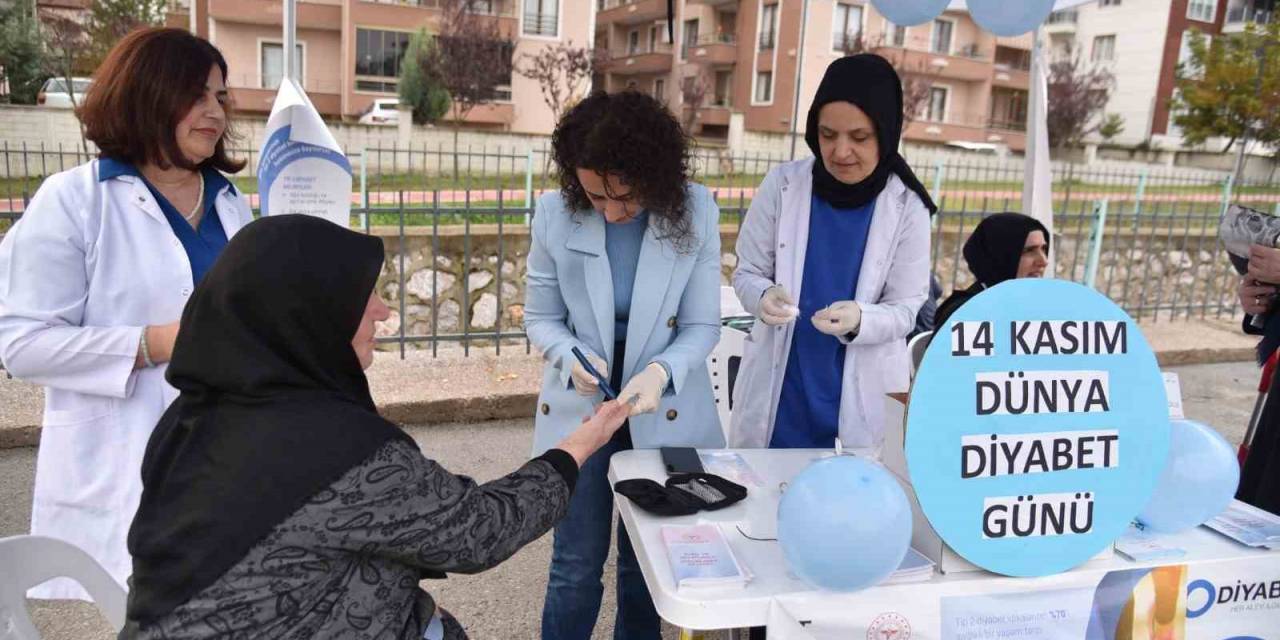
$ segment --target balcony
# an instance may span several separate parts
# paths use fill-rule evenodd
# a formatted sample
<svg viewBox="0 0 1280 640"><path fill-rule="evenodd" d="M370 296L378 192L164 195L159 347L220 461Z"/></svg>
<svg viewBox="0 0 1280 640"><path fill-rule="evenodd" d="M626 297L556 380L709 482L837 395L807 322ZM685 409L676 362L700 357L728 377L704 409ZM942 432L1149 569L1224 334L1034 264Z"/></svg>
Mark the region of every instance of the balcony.
<svg viewBox="0 0 1280 640"><path fill-rule="evenodd" d="M959 142L1002 144L1014 150L1026 150L1026 137L1023 124L1012 122L997 122L982 118L959 117L940 122L923 119L916 120L909 125L904 133L904 138L915 141L940 143Z"/></svg>
<svg viewBox="0 0 1280 640"><path fill-rule="evenodd" d="M731 65L737 62L737 48L735 35L731 33L700 35L695 45L686 44L682 46L682 58L687 61L707 63L716 66Z"/></svg>
<svg viewBox="0 0 1280 640"><path fill-rule="evenodd" d="M686 0L687 4L699 4L712 7L722 7L726 10L731 10L736 13L739 4L739 0Z"/></svg>
<svg viewBox="0 0 1280 640"><path fill-rule="evenodd" d="M975 44L956 49L956 55L946 55L895 47L882 46L874 48L876 53L888 59L896 68L909 73L919 73L933 75L940 78L970 82L979 82L988 80L993 74L991 62Z"/></svg>
<svg viewBox="0 0 1280 640"><path fill-rule="evenodd" d="M667 6L665 0L598 0L597 4L598 12L596 18L597 27L609 24L637 24L667 18Z"/></svg>
<svg viewBox="0 0 1280 640"><path fill-rule="evenodd" d="M228 23L265 25L277 27L283 23L282 11L284 6L280 3L264 2L257 0L208 0L208 14L211 19ZM297 28L336 31L340 30L342 25L342 5L326 5L300 1L297 5Z"/></svg>
<svg viewBox="0 0 1280 640"><path fill-rule="evenodd" d="M1045 31L1049 36L1058 35L1074 35L1077 30L1079 15L1077 10L1064 10L1052 12L1044 24Z"/></svg>
<svg viewBox="0 0 1280 640"><path fill-rule="evenodd" d="M997 64L993 66L992 77L993 86L1012 89L1029 90L1029 70L1015 66L1001 64Z"/></svg>
<svg viewBox="0 0 1280 640"><path fill-rule="evenodd" d="M1229 7L1226 16L1223 27L1223 33L1236 33L1243 32L1250 23L1259 25L1266 24L1269 20L1270 16L1268 12L1258 9L1251 4L1242 5Z"/></svg>
<svg viewBox="0 0 1280 640"><path fill-rule="evenodd" d="M610 57L602 66L604 71L612 74L623 75L637 75L670 72L673 62L672 48L670 44L658 43L653 47L641 46L617 49L610 52Z"/></svg>
<svg viewBox="0 0 1280 640"><path fill-rule="evenodd" d="M728 126L730 119L730 109L726 106L704 106L698 109L697 118L697 123L703 126Z"/></svg>
<svg viewBox="0 0 1280 640"><path fill-rule="evenodd" d="M275 81L264 82L262 78L255 74L231 74L227 82L230 96L237 111L249 113L269 113L277 95L277 89L268 87L278 86ZM341 116L341 85L335 78L306 78L303 82L303 86L316 109L323 116L336 118Z"/></svg>

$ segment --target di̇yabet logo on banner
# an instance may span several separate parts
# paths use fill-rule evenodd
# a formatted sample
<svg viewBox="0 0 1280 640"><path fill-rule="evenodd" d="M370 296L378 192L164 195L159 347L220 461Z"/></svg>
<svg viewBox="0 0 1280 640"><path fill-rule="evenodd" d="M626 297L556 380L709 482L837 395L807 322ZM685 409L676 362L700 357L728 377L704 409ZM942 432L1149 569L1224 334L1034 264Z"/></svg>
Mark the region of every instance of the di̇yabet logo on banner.
<svg viewBox="0 0 1280 640"><path fill-rule="evenodd" d="M350 223L352 172L350 163L302 88L293 79L286 78L282 82L268 120L258 170L261 215L302 214L318 216L345 227Z"/></svg>
<svg viewBox="0 0 1280 640"><path fill-rule="evenodd" d="M934 336L917 375L909 406L906 452L911 480L926 517L948 546L974 564L997 573L1015 576L1039 576L1062 572L1089 560L1119 537L1151 498L1167 456L1170 429L1163 379L1152 351L1132 319L1109 299L1089 288L1061 280L1021 279L1004 282L966 302Z"/></svg>

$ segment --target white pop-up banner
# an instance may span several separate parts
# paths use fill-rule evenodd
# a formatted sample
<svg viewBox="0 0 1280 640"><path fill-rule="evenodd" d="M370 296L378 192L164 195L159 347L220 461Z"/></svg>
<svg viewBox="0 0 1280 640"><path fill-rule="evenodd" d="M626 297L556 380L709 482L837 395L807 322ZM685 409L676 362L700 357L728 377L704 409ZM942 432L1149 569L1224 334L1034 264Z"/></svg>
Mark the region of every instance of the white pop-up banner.
<svg viewBox="0 0 1280 640"><path fill-rule="evenodd" d="M350 226L352 172L350 162L302 88L293 79L285 78L282 82L268 120L258 170L261 215L305 214L324 218L344 227Z"/></svg>

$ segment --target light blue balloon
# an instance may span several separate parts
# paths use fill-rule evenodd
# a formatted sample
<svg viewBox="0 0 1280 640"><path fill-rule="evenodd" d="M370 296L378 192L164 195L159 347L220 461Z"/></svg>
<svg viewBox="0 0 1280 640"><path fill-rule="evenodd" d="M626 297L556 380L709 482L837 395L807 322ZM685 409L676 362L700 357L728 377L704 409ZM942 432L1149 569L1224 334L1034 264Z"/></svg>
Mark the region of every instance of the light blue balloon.
<svg viewBox="0 0 1280 640"><path fill-rule="evenodd" d="M785 489L778 508L778 540L789 568L797 576L816 587L836 591L853 591L877 584L899 567L910 545L912 522L912 512L904 491L890 473L874 462L851 456L837 456L813 463L796 476Z"/></svg>
<svg viewBox="0 0 1280 640"><path fill-rule="evenodd" d="M1054 0L967 0L968 8L973 19L983 28L999 36L1019 36L1035 29L1041 25L1053 10Z"/></svg>
<svg viewBox="0 0 1280 640"><path fill-rule="evenodd" d="M930 21L941 15L948 5L950 0L872 0L872 3L878 11L892 23L899 26L916 26Z"/></svg>
<svg viewBox="0 0 1280 640"><path fill-rule="evenodd" d="M1175 533L1195 527L1213 518L1228 507L1237 489L1240 473L1235 452L1229 443L1211 427L1189 420L1173 420L1171 424L1169 454L1155 492L1137 520L1150 530L1159 533Z"/></svg>

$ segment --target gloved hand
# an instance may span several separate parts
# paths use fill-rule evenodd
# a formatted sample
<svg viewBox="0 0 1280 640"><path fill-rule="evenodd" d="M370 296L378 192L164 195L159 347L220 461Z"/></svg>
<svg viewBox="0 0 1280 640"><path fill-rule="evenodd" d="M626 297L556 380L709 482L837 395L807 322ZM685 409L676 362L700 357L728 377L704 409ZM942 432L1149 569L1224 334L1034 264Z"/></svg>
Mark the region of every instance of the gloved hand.
<svg viewBox="0 0 1280 640"><path fill-rule="evenodd" d="M838 337L857 332L860 326L862 314L860 307L855 301L838 301L819 311L812 316L812 321L816 329L823 333Z"/></svg>
<svg viewBox="0 0 1280 640"><path fill-rule="evenodd" d="M770 325L776 326L788 323L795 319L799 313L799 309L791 297L781 285L774 285L766 290L761 299L760 310L761 320Z"/></svg>
<svg viewBox="0 0 1280 640"><path fill-rule="evenodd" d="M575 358L571 371L571 377L575 390L582 396L593 396L599 391L599 382ZM588 352L585 357L601 375L608 376L608 366L604 359Z"/></svg>
<svg viewBox="0 0 1280 640"><path fill-rule="evenodd" d="M655 362L650 364L632 378L624 387L620 393L619 400L623 402L629 402L634 396L630 413L631 416L653 412L658 408L660 399L669 381L666 369L660 364Z"/></svg>

